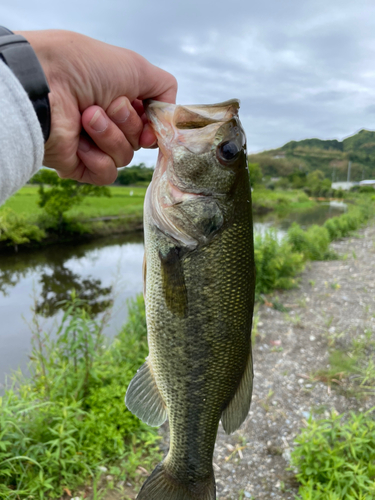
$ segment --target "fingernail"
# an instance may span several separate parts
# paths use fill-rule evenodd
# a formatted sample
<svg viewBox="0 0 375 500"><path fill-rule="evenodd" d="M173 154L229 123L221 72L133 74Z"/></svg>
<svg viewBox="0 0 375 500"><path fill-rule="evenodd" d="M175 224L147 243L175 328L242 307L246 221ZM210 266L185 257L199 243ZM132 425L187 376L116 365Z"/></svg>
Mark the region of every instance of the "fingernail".
<svg viewBox="0 0 375 500"><path fill-rule="evenodd" d="M78 145L78 150L79 150L86 153L87 152L90 150L90 145L88 141L80 137Z"/></svg>
<svg viewBox="0 0 375 500"><path fill-rule="evenodd" d="M97 110L89 123L89 124L94 130L98 132L102 132L105 131L108 125L108 121L106 117L104 115L101 110Z"/></svg>
<svg viewBox="0 0 375 500"><path fill-rule="evenodd" d="M111 114L111 118L117 123L121 123L126 121L130 114L130 110L128 109L126 100L124 99L113 111Z"/></svg>

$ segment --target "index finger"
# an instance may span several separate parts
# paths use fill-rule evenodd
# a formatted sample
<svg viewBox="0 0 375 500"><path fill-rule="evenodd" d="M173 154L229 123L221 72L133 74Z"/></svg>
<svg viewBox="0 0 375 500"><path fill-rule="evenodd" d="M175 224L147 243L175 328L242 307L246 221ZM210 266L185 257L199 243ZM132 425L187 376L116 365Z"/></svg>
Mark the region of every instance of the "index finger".
<svg viewBox="0 0 375 500"><path fill-rule="evenodd" d="M138 60L137 68L138 84L138 94L137 99L141 100L150 99L171 103L176 103L177 87L178 87L176 78L171 74L164 70L152 64L144 58L137 54Z"/></svg>

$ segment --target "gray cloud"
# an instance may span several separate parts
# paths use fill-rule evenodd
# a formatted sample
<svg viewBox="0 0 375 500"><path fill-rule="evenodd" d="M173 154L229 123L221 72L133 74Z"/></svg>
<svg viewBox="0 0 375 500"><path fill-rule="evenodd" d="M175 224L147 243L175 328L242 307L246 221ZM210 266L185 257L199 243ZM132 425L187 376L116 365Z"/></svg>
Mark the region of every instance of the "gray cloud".
<svg viewBox="0 0 375 500"><path fill-rule="evenodd" d="M241 98L241 118L248 136L248 150L253 151L277 147L290 140L313 137L342 139L361 128L374 129L375 83L375 5L372 0L324 0L307 0L303 2L295 0L265 0L256 2L247 0L174 2L170 0L109 0L98 4L87 0L66 0L62 2L16 0L2 8L1 23L13 29L34 29L59 28L75 30L110 43L130 48L142 54L152 62L175 74L179 82L179 103L205 103L222 101L234 97ZM156 151L141 151L136 154L134 161L155 162Z"/></svg>

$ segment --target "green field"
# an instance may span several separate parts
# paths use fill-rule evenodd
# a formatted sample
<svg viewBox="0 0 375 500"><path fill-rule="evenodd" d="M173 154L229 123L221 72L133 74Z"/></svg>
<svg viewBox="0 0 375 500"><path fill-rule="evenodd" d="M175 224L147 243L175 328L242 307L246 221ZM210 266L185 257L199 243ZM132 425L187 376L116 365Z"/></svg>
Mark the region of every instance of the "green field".
<svg viewBox="0 0 375 500"><path fill-rule="evenodd" d="M143 208L144 197L146 192L146 187L130 187L110 186L111 198L103 197L87 197L80 206L74 207L66 213L68 216L77 218L81 220L92 218L110 216L134 214L142 212ZM7 207L19 214L24 213L33 220L44 212L38 205L38 186L28 185L22 188L5 203L0 209L0 211Z"/></svg>
<svg viewBox="0 0 375 500"><path fill-rule="evenodd" d="M66 215L82 220L99 217L125 215L139 213L143 210L143 203L147 187L139 186L134 187L110 186L111 198L103 197L87 197L82 204L68 211ZM266 189L256 189L253 193L253 202L255 210L259 207L264 207L269 210L292 209L305 209L314 205L314 202L309 200L306 194L299 190L282 191L278 190L273 191ZM0 209L0 211L7 207L20 214L22 213L33 219L42 214L43 210L38 205L38 186L28 185L22 188L5 203Z"/></svg>

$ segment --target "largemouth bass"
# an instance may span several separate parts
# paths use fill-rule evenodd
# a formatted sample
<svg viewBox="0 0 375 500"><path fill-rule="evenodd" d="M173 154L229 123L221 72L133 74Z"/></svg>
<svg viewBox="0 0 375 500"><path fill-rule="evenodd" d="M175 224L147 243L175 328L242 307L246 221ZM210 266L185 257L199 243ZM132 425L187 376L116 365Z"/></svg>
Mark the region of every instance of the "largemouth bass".
<svg viewBox="0 0 375 500"><path fill-rule="evenodd" d="M247 165L245 136L238 117L239 101L233 100L218 105L184 106L152 101L148 104L146 112L158 138L159 154L157 166L145 198L144 217L145 245L144 288L149 349L149 356L128 387L126 401L127 408L149 425L160 426L168 417L170 428L170 448L167 456L155 469L143 486L137 498L141 500L212 500L216 498L212 458L220 418L227 434L235 431L248 415L251 399L253 374L251 346L251 334L255 281L252 223L251 191Z"/></svg>

